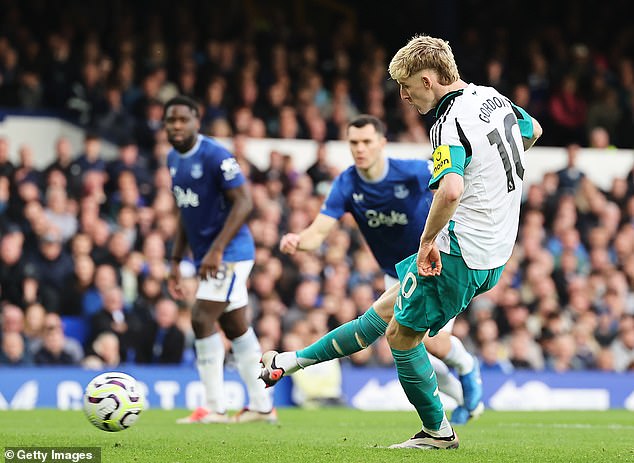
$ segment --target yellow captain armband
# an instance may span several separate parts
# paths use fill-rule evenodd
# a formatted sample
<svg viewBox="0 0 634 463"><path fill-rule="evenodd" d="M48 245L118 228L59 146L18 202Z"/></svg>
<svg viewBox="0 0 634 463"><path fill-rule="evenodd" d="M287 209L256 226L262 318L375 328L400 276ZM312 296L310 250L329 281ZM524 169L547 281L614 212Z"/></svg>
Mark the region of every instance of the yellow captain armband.
<svg viewBox="0 0 634 463"><path fill-rule="evenodd" d="M437 147L432 156L433 162L433 175L436 179L443 171L452 167L452 160L450 154L450 147L446 145L442 145Z"/></svg>

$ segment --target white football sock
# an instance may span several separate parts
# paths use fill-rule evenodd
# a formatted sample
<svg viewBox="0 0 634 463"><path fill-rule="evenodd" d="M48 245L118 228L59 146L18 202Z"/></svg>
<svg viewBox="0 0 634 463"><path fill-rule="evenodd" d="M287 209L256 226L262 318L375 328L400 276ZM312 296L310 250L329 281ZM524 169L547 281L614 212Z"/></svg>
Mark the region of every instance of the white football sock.
<svg viewBox="0 0 634 463"><path fill-rule="evenodd" d="M196 362L201 382L203 383L205 390L207 407L210 411L218 413L225 413L226 409L224 393L224 363L225 351L223 342L219 333L215 333L208 337L195 340L196 358Z"/></svg>
<svg viewBox="0 0 634 463"><path fill-rule="evenodd" d="M463 392L461 384L457 377L452 374L445 363L433 355L428 353L430 362L436 374L438 385L438 389L442 392L455 400L460 405L464 404Z"/></svg>
<svg viewBox="0 0 634 463"><path fill-rule="evenodd" d="M275 358L275 364L278 368L282 368L287 376L294 373L300 369L317 363L317 361L312 359L301 359L302 363L300 365L300 360L297 356L295 351L289 352L282 352L278 354Z"/></svg>
<svg viewBox="0 0 634 463"><path fill-rule="evenodd" d="M273 408L272 398L269 390L265 389L265 385L259 378L261 368L259 362L262 355L260 344L252 328L249 328L244 334L232 340L231 342L237 368L246 386L249 398L249 402L248 409L261 412L268 412Z"/></svg>
<svg viewBox="0 0 634 463"><path fill-rule="evenodd" d="M453 433L453 430L446 416L443 411L443 420L440 427L437 431L427 429L423 425L423 430L428 434L434 437L451 437Z"/></svg>
<svg viewBox="0 0 634 463"><path fill-rule="evenodd" d="M474 361L473 357L465 348L462 342L456 337L452 335L450 338L451 344L451 348L448 354L442 361L446 363L449 366L455 368L457 373L461 376L470 373L474 367Z"/></svg>

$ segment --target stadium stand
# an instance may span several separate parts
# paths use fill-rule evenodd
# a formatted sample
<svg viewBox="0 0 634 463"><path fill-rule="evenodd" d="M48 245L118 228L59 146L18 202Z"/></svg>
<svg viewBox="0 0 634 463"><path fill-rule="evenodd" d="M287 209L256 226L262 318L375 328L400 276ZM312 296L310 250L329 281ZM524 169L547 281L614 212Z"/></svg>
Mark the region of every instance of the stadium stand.
<svg viewBox="0 0 634 463"><path fill-rule="evenodd" d="M283 232L302 229L313 219L338 168L321 158L304 174L285 153L272 149L263 169L248 159L244 141L269 138L311 140L320 143L341 139L347 119L363 111L386 121L390 141L427 143L428 118L418 118L398 100L398 87L386 77L387 60L396 45L415 33L445 26L466 80L493 85L530 111L545 127L542 145L566 148L570 154L567 168L550 172L527 189L516 250L498 287L476 300L455 326L455 334L482 356L484 368L511 370L529 369L626 371L634 369L634 171L624 171L607 188L596 185L578 168L577 147L603 148L607 164L613 151L634 149L634 40L627 17L608 16L601 8L584 10L577 1L539 2L552 18L566 17L563 23L539 22L530 17L498 17L493 28L487 19L499 2L487 2L476 12L471 2L459 11L452 1L427 15L413 13L383 39L380 6L374 11L355 12L348 2L335 2L340 8L316 6L312 19L275 1L266 12L259 2L180 2L154 1L164 16L146 10L146 4L95 1L58 7L58 2L0 0L0 115L48 115L73 123L86 135L80 146L62 137L42 154L27 144L16 146L8 135L0 135L0 289L2 338L20 344L12 333L20 333L27 351L37 335L25 329L24 313L34 302L61 316L65 335L78 340L87 355L93 355L91 315L100 311L109 288L120 288L125 319L111 326L120 336L122 358L134 359L137 336L160 299L166 297L166 262L176 227L165 157L169 147L162 125L162 103L179 92L200 100L205 134L232 140L236 158L251 181L255 209L249 222L257 243L256 265L250 278L252 317L264 350L282 347L286 336L307 342L327 324L330 329L353 318L367 308L366 288L373 297L383 290L379 271L353 223L345 220L315 256L301 253L291 258L276 249ZM192 341L188 305L195 292L195 278L190 278L186 301L180 304L177 325L185 335L185 364L192 364ZM385 365L380 347L350 361L357 365ZM508 24L532 26L528 42L520 44ZM34 160L45 155L55 160L40 170ZM3 350L0 363L17 364ZM463 17L469 17L469 28L459 28ZM114 148L114 156L104 156L105 146Z"/></svg>

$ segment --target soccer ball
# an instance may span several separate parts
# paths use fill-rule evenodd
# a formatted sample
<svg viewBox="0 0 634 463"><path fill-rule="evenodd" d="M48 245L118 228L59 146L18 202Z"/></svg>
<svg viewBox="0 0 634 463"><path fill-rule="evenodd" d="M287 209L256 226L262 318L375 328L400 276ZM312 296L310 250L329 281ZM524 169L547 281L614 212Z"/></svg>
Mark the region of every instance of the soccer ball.
<svg viewBox="0 0 634 463"><path fill-rule="evenodd" d="M124 373L116 372L106 372L92 379L85 389L83 407L85 413L88 419L93 425L102 430L112 432L121 431L133 425L144 408L144 397L133 377Z"/></svg>

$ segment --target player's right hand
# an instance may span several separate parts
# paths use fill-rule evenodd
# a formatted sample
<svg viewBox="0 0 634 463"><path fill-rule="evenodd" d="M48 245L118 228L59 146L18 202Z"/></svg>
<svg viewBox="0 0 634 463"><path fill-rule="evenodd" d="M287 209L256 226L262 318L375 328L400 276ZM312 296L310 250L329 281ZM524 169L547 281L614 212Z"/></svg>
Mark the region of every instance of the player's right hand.
<svg viewBox="0 0 634 463"><path fill-rule="evenodd" d="M181 281L180 266L178 262L172 262L170 267L170 271L168 275L168 290L171 296L176 300L183 300L184 296L181 285Z"/></svg>
<svg viewBox="0 0 634 463"><path fill-rule="evenodd" d="M292 255L296 252L300 242L300 238L299 234L292 233L288 233L283 236L280 243L280 251L287 254Z"/></svg>
<svg viewBox="0 0 634 463"><path fill-rule="evenodd" d="M442 262L439 250L434 241L430 242L421 242L419 248L417 255L417 268L419 276L427 277L440 275L442 268Z"/></svg>

